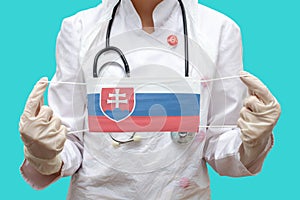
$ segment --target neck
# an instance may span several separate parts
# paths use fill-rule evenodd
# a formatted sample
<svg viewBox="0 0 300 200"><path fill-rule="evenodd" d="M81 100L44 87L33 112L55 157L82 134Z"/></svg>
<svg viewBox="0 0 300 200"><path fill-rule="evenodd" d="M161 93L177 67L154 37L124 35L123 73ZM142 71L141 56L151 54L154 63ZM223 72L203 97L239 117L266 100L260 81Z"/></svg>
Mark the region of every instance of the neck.
<svg viewBox="0 0 300 200"><path fill-rule="evenodd" d="M143 30L144 30L149 33L155 32L154 31L154 24L152 15L155 8L159 3L163 1L164 0L131 0L133 5L141 19Z"/></svg>

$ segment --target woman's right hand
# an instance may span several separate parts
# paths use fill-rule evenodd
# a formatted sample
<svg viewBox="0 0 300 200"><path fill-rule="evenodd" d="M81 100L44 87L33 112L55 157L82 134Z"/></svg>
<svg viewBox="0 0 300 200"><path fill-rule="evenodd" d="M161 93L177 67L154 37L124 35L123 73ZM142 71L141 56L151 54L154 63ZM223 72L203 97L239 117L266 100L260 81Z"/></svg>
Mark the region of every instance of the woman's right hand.
<svg viewBox="0 0 300 200"><path fill-rule="evenodd" d="M62 161L59 154L63 149L66 138L67 130L65 126L61 124L61 120L57 117L53 116L53 112L51 108L45 105L44 104L44 93L47 87L48 83L48 78L41 78L37 83L29 96L25 106L24 111L20 119L19 128L22 140L25 146L24 148L24 152L26 160L38 171L42 174L47 175L56 173L60 170L62 165Z"/></svg>

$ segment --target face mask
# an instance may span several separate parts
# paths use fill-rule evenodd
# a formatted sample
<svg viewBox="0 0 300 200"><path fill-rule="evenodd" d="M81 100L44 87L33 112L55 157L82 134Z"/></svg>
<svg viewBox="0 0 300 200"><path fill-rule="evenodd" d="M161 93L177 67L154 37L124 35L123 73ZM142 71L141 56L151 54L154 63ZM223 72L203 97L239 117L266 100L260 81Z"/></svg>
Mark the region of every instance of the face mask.
<svg viewBox="0 0 300 200"><path fill-rule="evenodd" d="M196 132L198 128L200 120L200 86L199 81L189 78L123 78L117 79L103 78L97 79L91 79L88 83L88 92L87 96L88 100L88 120L90 132L165 132L169 131L180 132Z"/></svg>

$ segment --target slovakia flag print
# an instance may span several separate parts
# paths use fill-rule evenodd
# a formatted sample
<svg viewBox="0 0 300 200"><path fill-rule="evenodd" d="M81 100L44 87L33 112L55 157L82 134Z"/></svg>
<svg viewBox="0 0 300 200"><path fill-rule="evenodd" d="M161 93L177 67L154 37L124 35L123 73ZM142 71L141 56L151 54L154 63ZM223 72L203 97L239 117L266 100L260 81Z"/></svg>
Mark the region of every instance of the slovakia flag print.
<svg viewBox="0 0 300 200"><path fill-rule="evenodd" d="M145 80L129 78L125 78L119 81L100 78L101 81L92 80L88 84L88 123L90 132L167 132L171 131L182 132L197 132L200 121L200 84L191 79L187 79L155 80L151 79Z"/></svg>

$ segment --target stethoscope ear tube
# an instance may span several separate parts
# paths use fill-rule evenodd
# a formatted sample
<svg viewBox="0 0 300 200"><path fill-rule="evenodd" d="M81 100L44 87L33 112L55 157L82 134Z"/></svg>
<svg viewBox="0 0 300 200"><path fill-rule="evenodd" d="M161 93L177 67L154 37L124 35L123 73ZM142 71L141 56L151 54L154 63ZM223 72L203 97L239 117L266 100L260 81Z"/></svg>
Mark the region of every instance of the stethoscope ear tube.
<svg viewBox="0 0 300 200"><path fill-rule="evenodd" d="M117 10L121 2L121 0L118 1L118 2L113 9L111 18L108 25L106 35L106 47L109 47L110 45L110 37L112 26L116 13Z"/></svg>
<svg viewBox="0 0 300 200"><path fill-rule="evenodd" d="M185 77L189 77L189 52L188 37L187 22L185 8L183 2L180 0L178 0L179 3L181 8L182 14L183 25L184 37L185 54Z"/></svg>
<svg viewBox="0 0 300 200"><path fill-rule="evenodd" d="M118 53L121 58L124 65L124 67L126 75L127 76L129 77L130 73L130 69L127 61L125 56L122 51L118 48L113 46L109 46L109 47L103 49L99 51L96 55L94 59L93 68L93 78L97 78L98 76L98 71L97 66L99 57L104 53L108 51L113 51L117 53ZM103 67L102 65L101 67Z"/></svg>

